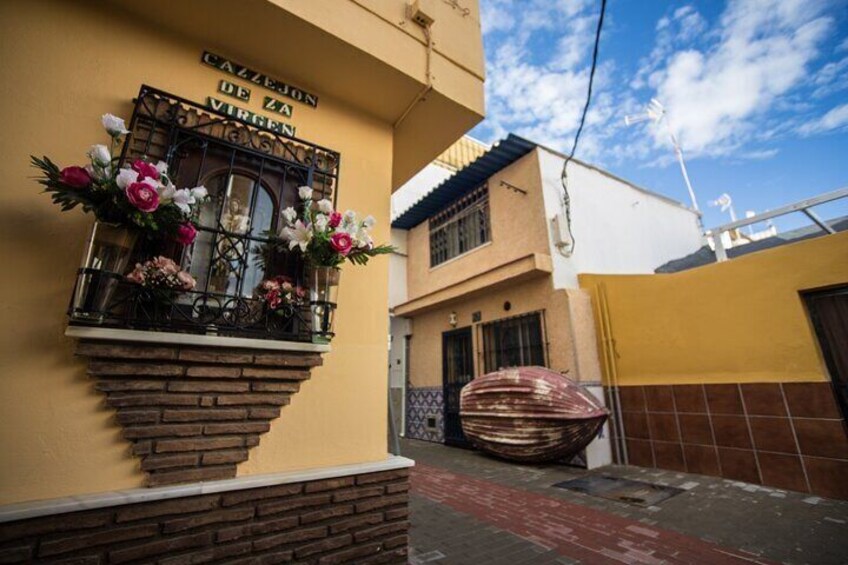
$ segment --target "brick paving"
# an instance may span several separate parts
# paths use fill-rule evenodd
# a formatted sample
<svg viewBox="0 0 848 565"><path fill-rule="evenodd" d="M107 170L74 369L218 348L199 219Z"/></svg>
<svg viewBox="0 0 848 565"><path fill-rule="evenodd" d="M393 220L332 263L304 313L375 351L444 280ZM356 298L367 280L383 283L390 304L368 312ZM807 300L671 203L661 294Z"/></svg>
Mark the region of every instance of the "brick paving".
<svg viewBox="0 0 848 565"><path fill-rule="evenodd" d="M517 465L495 460L478 453L424 442L404 441L403 454L418 461L411 475L411 539L410 562L443 564L642 563L693 563L698 564L785 563L848 564L848 503L710 477L648 469L614 466L591 472L557 465L539 466ZM554 488L552 484L593 473L624 477L683 488L685 492L653 507L644 508Z"/></svg>

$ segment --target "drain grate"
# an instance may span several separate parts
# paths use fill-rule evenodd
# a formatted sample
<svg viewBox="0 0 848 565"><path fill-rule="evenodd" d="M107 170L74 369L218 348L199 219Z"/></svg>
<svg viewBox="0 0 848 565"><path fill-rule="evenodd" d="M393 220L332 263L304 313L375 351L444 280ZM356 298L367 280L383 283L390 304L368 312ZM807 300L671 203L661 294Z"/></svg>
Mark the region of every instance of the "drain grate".
<svg viewBox="0 0 848 565"><path fill-rule="evenodd" d="M561 488L607 499L645 507L653 506L685 491L679 488L608 476L589 476L553 484L552 487Z"/></svg>

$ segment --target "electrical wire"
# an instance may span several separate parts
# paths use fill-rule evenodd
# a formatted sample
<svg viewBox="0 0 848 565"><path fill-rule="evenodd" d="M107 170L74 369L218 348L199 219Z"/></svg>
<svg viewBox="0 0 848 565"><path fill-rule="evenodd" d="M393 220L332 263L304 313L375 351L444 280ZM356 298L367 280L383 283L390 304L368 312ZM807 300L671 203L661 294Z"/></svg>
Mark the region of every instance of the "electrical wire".
<svg viewBox="0 0 848 565"><path fill-rule="evenodd" d="M578 143L584 127L592 96L594 78L597 66L600 38L604 20L607 0L601 0L601 4L599 17L595 35L591 66L589 77L587 95L580 122L574 138L573 144L570 152L565 158L561 175L561 182L563 190L563 205L565 214L566 224L571 242L569 253L573 253L576 243L571 227L571 205L568 187L567 167L569 163L573 158L578 146Z"/></svg>

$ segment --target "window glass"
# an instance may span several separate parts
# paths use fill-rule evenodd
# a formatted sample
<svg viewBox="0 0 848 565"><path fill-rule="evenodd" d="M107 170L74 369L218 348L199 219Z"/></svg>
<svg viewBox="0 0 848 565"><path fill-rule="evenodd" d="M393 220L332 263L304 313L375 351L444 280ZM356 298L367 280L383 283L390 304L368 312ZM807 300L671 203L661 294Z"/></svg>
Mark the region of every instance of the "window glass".
<svg viewBox="0 0 848 565"><path fill-rule="evenodd" d="M543 337L541 312L537 312L488 323L483 325L485 373L509 367L522 366L545 366L545 346Z"/></svg>
<svg viewBox="0 0 848 565"><path fill-rule="evenodd" d="M430 236L430 252L431 266L435 266L482 245L490 240L488 188L484 185L465 196L444 210L435 215L429 220Z"/></svg>

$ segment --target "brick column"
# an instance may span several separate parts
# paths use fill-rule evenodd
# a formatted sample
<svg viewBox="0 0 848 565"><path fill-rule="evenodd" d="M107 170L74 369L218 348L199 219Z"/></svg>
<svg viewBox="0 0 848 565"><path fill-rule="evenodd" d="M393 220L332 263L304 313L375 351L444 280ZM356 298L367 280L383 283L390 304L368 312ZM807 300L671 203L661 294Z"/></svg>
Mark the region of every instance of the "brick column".
<svg viewBox="0 0 848 565"><path fill-rule="evenodd" d="M211 347L154 345L82 340L78 343L76 354L89 358L88 374L97 379L97 389L105 394L107 405L116 410L116 419L123 429L123 436L133 444L132 452L141 458L141 468L148 473L148 486L232 478L236 476L236 465L248 459L249 449L259 444L260 435L270 430L270 421L279 417L281 409L299 389L300 383L310 377L310 369L322 363L320 354L246 349L223 349Z"/></svg>

